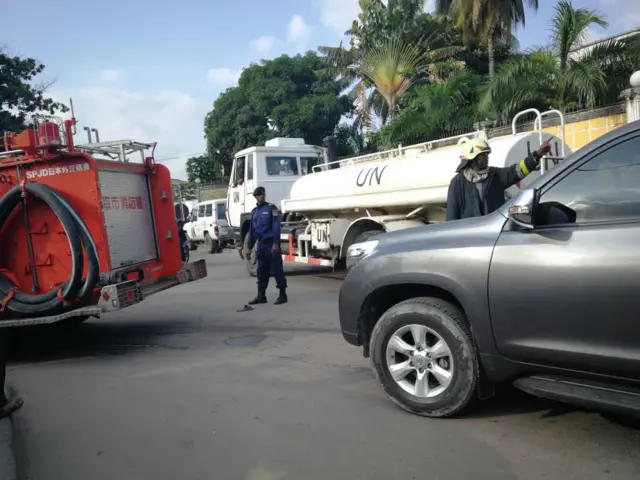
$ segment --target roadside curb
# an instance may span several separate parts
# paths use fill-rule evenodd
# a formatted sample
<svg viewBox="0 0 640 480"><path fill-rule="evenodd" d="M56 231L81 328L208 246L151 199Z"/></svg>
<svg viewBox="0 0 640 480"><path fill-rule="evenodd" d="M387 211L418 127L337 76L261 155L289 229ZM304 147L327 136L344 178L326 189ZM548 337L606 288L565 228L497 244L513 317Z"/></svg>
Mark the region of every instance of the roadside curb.
<svg viewBox="0 0 640 480"><path fill-rule="evenodd" d="M14 454L14 445L13 424L12 417L7 417L9 418L0 419L0 480L17 480L17 467Z"/></svg>

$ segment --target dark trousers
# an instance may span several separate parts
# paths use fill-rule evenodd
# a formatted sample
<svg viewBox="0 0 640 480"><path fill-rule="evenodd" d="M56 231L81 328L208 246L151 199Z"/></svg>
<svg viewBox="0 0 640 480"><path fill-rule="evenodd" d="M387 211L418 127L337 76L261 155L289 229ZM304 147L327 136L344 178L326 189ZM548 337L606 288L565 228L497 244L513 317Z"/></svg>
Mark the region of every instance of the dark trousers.
<svg viewBox="0 0 640 480"><path fill-rule="evenodd" d="M187 237L185 236L180 235L179 238L180 247L181 257L183 262L186 261L185 243L187 242Z"/></svg>
<svg viewBox="0 0 640 480"><path fill-rule="evenodd" d="M270 242L263 244L259 243L257 247L257 254L256 258L257 264L257 276L258 292L264 294L267 289L271 272L273 272L278 290L287 288L286 278L284 274L282 258L281 254L272 252L272 245Z"/></svg>
<svg viewBox="0 0 640 480"><path fill-rule="evenodd" d="M6 344L5 340L6 334L5 329L0 328L0 408L6 404L7 400L5 396L6 367Z"/></svg>

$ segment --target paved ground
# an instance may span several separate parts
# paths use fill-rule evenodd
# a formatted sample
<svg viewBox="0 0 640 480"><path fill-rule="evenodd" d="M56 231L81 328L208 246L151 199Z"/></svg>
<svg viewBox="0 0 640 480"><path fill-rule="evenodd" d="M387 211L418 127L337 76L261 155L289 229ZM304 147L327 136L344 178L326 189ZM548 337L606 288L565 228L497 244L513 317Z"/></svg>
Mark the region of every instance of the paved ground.
<svg viewBox="0 0 640 480"><path fill-rule="evenodd" d="M640 479L640 431L631 424L509 392L462 419L436 421L415 417L398 410L381 392L359 350L344 344L338 329L336 297L340 281L314 276L290 276L291 302L284 306L267 305L250 312L236 312L253 295L255 283L244 275L238 256L227 253L208 257L210 275L209 279L161 294L124 313L84 324L73 333L44 330L21 333L15 340L9 379L25 398L25 407L16 417L19 467L23 478L34 480L164 480L371 479L426 479Z"/></svg>

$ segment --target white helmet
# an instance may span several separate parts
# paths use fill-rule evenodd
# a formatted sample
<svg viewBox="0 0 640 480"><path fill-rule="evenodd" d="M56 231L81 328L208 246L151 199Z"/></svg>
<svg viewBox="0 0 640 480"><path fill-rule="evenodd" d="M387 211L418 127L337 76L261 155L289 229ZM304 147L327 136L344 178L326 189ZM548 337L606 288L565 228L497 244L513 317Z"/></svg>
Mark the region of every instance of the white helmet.
<svg viewBox="0 0 640 480"><path fill-rule="evenodd" d="M463 139L466 141L461 141L460 144L461 149L460 156L461 160L471 161L475 159L479 154L484 153L491 154L491 149L487 141L481 138L475 138L471 139Z"/></svg>

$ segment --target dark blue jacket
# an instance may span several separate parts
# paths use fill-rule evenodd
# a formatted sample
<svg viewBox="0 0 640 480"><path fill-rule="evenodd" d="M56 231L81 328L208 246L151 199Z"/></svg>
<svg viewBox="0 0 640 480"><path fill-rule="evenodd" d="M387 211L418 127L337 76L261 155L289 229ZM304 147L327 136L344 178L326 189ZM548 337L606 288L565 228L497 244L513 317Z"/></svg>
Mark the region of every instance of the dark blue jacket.
<svg viewBox="0 0 640 480"><path fill-rule="evenodd" d="M252 249L256 241L262 241L265 243L279 243L281 231L281 216L279 210L275 205L268 203L255 206L251 213L250 228L248 234L248 248Z"/></svg>

